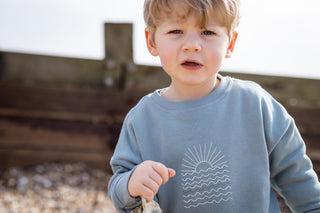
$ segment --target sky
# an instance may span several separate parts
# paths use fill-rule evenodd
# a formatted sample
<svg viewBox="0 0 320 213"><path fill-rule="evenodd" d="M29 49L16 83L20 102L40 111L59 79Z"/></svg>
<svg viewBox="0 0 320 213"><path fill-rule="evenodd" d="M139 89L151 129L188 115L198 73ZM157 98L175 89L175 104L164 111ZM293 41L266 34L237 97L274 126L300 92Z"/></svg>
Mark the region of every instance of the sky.
<svg viewBox="0 0 320 213"><path fill-rule="evenodd" d="M134 60L135 64L160 65L159 59L152 56L148 53L144 39L144 25L142 12L143 0L29 0L0 0L0 50L7 51L70 57L94 59L104 59L104 31L103 26L104 22L129 23L134 23L133 43L134 47ZM320 0L241 0L241 16L240 25L238 29L239 35L233 56L225 60L222 70L237 72L320 79L320 39L318 39L320 32Z"/></svg>

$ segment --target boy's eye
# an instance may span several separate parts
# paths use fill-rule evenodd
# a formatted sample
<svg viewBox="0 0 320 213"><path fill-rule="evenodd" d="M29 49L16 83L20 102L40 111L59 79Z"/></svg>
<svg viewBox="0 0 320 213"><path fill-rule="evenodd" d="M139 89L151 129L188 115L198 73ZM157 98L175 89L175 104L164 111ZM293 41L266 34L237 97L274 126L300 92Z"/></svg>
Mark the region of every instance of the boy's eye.
<svg viewBox="0 0 320 213"><path fill-rule="evenodd" d="M214 35L216 34L212 31L206 30L201 33L203 35Z"/></svg>
<svg viewBox="0 0 320 213"><path fill-rule="evenodd" d="M169 34L182 34L182 31L177 29L175 30L169 31Z"/></svg>

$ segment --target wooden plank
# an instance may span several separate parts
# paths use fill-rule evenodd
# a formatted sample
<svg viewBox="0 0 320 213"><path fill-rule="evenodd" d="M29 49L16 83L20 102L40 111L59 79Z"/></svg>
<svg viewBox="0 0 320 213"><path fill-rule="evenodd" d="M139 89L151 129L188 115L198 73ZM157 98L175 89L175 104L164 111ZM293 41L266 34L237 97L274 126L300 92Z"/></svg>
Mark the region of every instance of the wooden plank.
<svg viewBox="0 0 320 213"><path fill-rule="evenodd" d="M311 161L318 162L320 163L320 150L318 149L316 150L308 150L307 152L308 156L313 160Z"/></svg>
<svg viewBox="0 0 320 213"><path fill-rule="evenodd" d="M83 113L61 112L57 111L37 110L20 109L8 108L0 108L0 116L7 117L20 117L24 118L43 119L61 120L70 121L88 122L93 123L116 123L114 122L120 123L124 120L124 116L118 115L96 114Z"/></svg>
<svg viewBox="0 0 320 213"><path fill-rule="evenodd" d="M35 150L28 150L14 149L16 150L8 149L9 150L4 149L0 149L0 168L2 169L11 167L22 166L30 166L43 163L52 162L71 163L82 162L94 167L104 169L111 171L111 166L110 168L109 162L111 157L111 153L107 152L103 154L102 153L68 152L63 151Z"/></svg>
<svg viewBox="0 0 320 213"><path fill-rule="evenodd" d="M80 152L84 150L87 152L103 152L109 149L108 141L110 141L111 135L106 131L107 134L103 135L99 135L94 133L86 132L81 132L77 131L73 132L42 128L34 128L26 124L19 124L12 122L4 120L0 120L0 148L13 149L22 149L47 150L76 150Z"/></svg>

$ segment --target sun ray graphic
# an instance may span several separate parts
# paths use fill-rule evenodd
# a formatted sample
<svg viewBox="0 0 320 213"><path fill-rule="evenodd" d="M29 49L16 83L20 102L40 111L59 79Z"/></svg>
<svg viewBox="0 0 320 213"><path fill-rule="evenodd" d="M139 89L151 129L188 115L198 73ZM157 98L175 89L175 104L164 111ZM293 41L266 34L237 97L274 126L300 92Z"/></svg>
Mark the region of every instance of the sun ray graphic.
<svg viewBox="0 0 320 213"><path fill-rule="evenodd" d="M226 163L226 161L223 161L224 157L224 155L219 151L210 144L210 145L205 144L203 145L195 146L191 148L188 148L184 158L183 157L183 162L184 162L183 166L184 171L188 172L192 172L201 170L205 170L209 168L215 168L215 167L220 165Z"/></svg>

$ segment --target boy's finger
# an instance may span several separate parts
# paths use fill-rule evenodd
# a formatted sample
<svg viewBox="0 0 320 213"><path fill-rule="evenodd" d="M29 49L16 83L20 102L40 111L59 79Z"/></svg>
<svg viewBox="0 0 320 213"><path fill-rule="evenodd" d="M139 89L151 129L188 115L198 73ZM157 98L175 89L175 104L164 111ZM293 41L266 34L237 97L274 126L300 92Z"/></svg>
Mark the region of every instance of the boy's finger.
<svg viewBox="0 0 320 213"><path fill-rule="evenodd" d="M170 168L168 168L168 174L169 178L170 178L174 177L176 173L174 169Z"/></svg>
<svg viewBox="0 0 320 213"><path fill-rule="evenodd" d="M168 169L167 167L160 163L156 163L152 166L155 171L161 176L162 180L162 184L163 184L167 182L169 178L169 174Z"/></svg>
<svg viewBox="0 0 320 213"><path fill-rule="evenodd" d="M150 188L146 187L145 186L142 192L141 197L145 198L147 201L147 202L151 202L152 201L154 197L154 193Z"/></svg>
<svg viewBox="0 0 320 213"><path fill-rule="evenodd" d="M157 173L159 172L154 172L150 174L150 178L155 182L158 184L159 187L163 182L163 179L160 174Z"/></svg>
<svg viewBox="0 0 320 213"><path fill-rule="evenodd" d="M159 184L153 180L152 179L148 179L144 181L144 186L151 190L153 193L153 195L157 194L158 191L161 184Z"/></svg>

